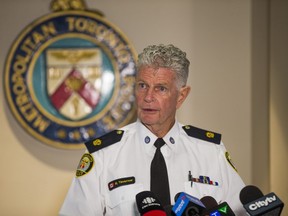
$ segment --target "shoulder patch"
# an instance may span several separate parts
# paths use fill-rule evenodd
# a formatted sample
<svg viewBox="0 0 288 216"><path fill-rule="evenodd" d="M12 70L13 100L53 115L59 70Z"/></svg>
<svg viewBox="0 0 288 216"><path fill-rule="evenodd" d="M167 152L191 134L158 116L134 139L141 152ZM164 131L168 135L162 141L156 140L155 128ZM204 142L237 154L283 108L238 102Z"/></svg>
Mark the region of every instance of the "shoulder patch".
<svg viewBox="0 0 288 216"><path fill-rule="evenodd" d="M211 131L204 130L190 125L186 125L182 127L184 130L189 136L203 140L217 144L220 144L221 142L221 134L216 133Z"/></svg>
<svg viewBox="0 0 288 216"><path fill-rule="evenodd" d="M86 148L88 149L89 153L92 153L97 151L103 148L111 145L121 140L122 136L123 136L124 132L123 130L114 130L98 138L91 140L87 142L85 142Z"/></svg>
<svg viewBox="0 0 288 216"><path fill-rule="evenodd" d="M92 168L94 164L94 161L93 156L87 153L85 153L82 157L77 168L76 175L76 177L79 177L84 175L88 173L89 173L89 172Z"/></svg>

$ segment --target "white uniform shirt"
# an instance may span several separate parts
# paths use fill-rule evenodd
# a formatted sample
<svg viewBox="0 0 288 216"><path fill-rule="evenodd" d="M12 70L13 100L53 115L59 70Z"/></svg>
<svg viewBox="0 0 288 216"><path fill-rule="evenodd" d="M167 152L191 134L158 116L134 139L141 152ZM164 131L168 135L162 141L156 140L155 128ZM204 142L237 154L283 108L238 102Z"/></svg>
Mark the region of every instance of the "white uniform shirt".
<svg viewBox="0 0 288 216"><path fill-rule="evenodd" d="M109 215L110 216L130 216L139 215L136 205L135 196L138 193L144 191L150 191L150 165L156 149L153 145L157 137L143 125L138 121L120 129L124 131L120 141L95 151L91 153L93 162L89 161L91 170L86 169L86 173L74 178L66 198L60 211L60 215L91 216ZM182 127L180 123L176 122L173 127L163 138L166 143L161 149L165 159L168 172L171 198L171 204L174 204L174 197L179 192L185 192L200 199L205 196L211 196L215 198L218 203L226 201L237 216L246 214L239 199L239 193L244 186L243 182L227 158L227 152L222 142L217 144L194 137L188 135ZM189 170L193 178L193 182L189 181ZM105 145L105 139L102 143L94 143L94 145ZM213 137L214 133L209 133L207 137ZM106 145L110 138L106 136ZM204 183L203 178L209 181Z"/></svg>

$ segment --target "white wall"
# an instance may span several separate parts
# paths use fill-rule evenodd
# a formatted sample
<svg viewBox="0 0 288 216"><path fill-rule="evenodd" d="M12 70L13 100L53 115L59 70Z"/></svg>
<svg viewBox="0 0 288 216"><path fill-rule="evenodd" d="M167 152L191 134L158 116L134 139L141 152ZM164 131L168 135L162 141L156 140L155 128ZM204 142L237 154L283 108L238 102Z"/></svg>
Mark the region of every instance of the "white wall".
<svg viewBox="0 0 288 216"><path fill-rule="evenodd" d="M172 43L186 51L191 62L191 71L189 80L192 90L190 95L178 115L179 121L222 133L224 142L229 150L241 176L247 184L257 183L253 176L254 169L252 165L253 155L253 125L252 92L253 88L252 69L252 11L251 0L160 0L146 1L124 0L119 1L105 0L86 0L88 7L101 10L109 21L113 23L123 31L134 45L138 52L149 44ZM12 115L6 102L3 89L0 95L1 101L0 124L1 150L0 165L2 172L0 178L1 191L0 196L0 215L56 215L64 198L83 150L59 150L41 143L33 138L22 129ZM1 2L0 13L0 30L1 34L0 45L0 65L4 65L5 58L13 41L24 27L34 20L45 14L50 13L49 8L50 0L11 0ZM0 84L3 85L3 70L1 70ZM263 174L269 182L266 169Z"/></svg>

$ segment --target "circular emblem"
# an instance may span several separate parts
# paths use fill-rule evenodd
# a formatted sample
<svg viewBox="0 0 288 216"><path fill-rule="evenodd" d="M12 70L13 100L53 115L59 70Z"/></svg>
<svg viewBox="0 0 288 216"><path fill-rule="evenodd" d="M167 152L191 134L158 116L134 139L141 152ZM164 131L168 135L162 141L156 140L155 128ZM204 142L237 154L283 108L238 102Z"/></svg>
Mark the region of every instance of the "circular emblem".
<svg viewBox="0 0 288 216"><path fill-rule="evenodd" d="M147 145L150 141L150 138L151 137L147 136L145 138L145 142Z"/></svg>
<svg viewBox="0 0 288 216"><path fill-rule="evenodd" d="M175 144L175 141L173 137L170 137L169 140L172 144Z"/></svg>
<svg viewBox="0 0 288 216"><path fill-rule="evenodd" d="M93 141L93 145L96 146L103 144L101 143L103 142L99 139L97 139Z"/></svg>
<svg viewBox="0 0 288 216"><path fill-rule="evenodd" d="M83 143L94 137L100 136L130 122L135 117L134 96L134 88L136 68L136 55L134 49L120 30L95 12L70 10L51 13L36 20L22 31L11 48L6 61L4 76L6 97L13 114L26 131L44 143L61 148L84 148Z"/></svg>
<svg viewBox="0 0 288 216"><path fill-rule="evenodd" d="M77 168L76 175L78 177L82 176L86 174L90 171L93 166L94 162L93 156L87 153L85 153L82 157Z"/></svg>
<svg viewBox="0 0 288 216"><path fill-rule="evenodd" d="M215 136L216 135L212 132L206 132L206 136L209 138L214 138Z"/></svg>

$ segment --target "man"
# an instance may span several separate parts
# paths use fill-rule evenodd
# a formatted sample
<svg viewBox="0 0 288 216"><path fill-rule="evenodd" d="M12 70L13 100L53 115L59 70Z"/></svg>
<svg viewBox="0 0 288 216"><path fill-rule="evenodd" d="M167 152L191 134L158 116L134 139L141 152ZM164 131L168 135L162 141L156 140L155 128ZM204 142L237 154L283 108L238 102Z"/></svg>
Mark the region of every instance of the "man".
<svg viewBox="0 0 288 216"><path fill-rule="evenodd" d="M120 215L131 216L139 214L135 204L135 195L143 191L155 191L163 205L173 205L175 195L180 192L185 192L199 199L208 195L214 197L219 203L226 201L237 215L245 214L239 199L239 192L245 185L237 173L221 140L221 135L191 126L185 126L179 123L175 117L177 109L182 105L190 91L190 87L186 85L190 63L186 57L186 53L172 45L154 45L146 47L139 56L137 68L136 85L135 91L137 107L137 121L122 128L86 143L88 151L82 158L64 203L60 211L60 215ZM164 168L154 172L154 155L164 158ZM153 145L158 138L163 138L165 145L157 148ZM161 191L156 191L164 186L167 181L165 192L169 195L161 195ZM169 178L156 176L164 170ZM153 186L155 179L160 181L161 186Z"/></svg>

